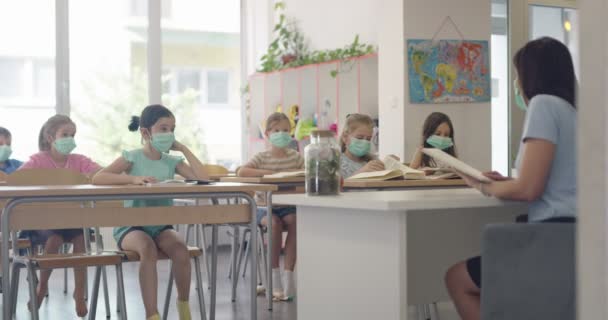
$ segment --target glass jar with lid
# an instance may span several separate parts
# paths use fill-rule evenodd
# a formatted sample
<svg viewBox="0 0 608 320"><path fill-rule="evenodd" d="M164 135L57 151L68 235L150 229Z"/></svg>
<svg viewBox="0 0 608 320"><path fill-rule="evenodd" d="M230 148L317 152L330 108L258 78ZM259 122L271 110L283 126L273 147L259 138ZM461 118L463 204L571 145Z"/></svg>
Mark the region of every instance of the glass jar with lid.
<svg viewBox="0 0 608 320"><path fill-rule="evenodd" d="M341 154L340 149L335 139L334 132L327 130L315 130L311 132L311 142L305 149L306 191L308 195L335 195L339 194L341 185L340 162L340 158Z"/></svg>

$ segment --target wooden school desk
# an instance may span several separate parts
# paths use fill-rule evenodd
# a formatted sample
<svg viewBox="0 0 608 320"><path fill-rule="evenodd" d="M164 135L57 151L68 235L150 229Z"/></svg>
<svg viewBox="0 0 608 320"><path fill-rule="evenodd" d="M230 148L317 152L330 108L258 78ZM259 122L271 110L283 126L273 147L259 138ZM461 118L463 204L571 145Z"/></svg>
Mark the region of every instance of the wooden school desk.
<svg viewBox="0 0 608 320"><path fill-rule="evenodd" d="M275 194L301 194L305 192L305 177L275 178L253 177L226 177L219 180L223 182L244 183L267 185L273 185L277 187ZM267 283L266 294L268 302L268 309L271 310L273 306L272 295L273 286L272 281L272 268L271 259L272 237L267 237L267 264L266 277ZM272 231L272 197L273 191L266 191L264 200L262 205L265 205L267 209L267 229Z"/></svg>
<svg viewBox="0 0 608 320"><path fill-rule="evenodd" d="M78 185L68 186L0 186L0 200L8 200L2 212L2 252L9 253L9 234L13 231L28 229L48 229L102 227L111 227L128 225L199 224L237 224L250 223L252 228L252 246L256 246L257 239L256 204L250 192L270 192L277 189L271 185L253 185L234 183L211 185L113 186ZM55 202L86 202L141 199L145 199L194 198L198 199L237 198L243 200L247 204L220 205L215 200L214 205L128 208L108 208L91 206L83 208L48 208L44 211L40 211L40 206L32 206L22 205L33 203L41 204ZM3 282L3 319L10 319L10 289L9 254L4 254L2 258ZM251 276L251 309L250 319L257 319L256 291L257 279ZM214 320L217 270L212 266L212 287L210 309L210 319ZM257 250L252 250L251 275L257 274ZM211 259L217 260L215 253Z"/></svg>
<svg viewBox="0 0 608 320"><path fill-rule="evenodd" d="M467 187L466 183L461 179L414 180L408 180L404 179L400 180L386 180L382 181L378 180L353 180L345 179L343 185L344 191L367 190L400 190L418 188L434 188L457 187Z"/></svg>
<svg viewBox="0 0 608 320"><path fill-rule="evenodd" d="M298 319L303 320L347 319L352 320L375 319L390 320L408 320L408 305L428 304L449 299L444 286L444 275L448 267L471 256L480 254L481 234L485 224L515 221L517 215L525 212L526 204L499 200L484 196L474 189L453 189L442 189L359 192L346 192L336 196L279 195L274 197L275 202L297 206L298 214L298 293Z"/></svg>

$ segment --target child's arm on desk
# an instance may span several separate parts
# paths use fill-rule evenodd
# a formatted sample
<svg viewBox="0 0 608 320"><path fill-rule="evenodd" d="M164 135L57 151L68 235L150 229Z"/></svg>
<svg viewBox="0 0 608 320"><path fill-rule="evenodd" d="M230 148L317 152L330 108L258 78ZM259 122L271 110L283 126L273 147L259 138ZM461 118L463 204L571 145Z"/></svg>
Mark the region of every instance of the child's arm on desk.
<svg viewBox="0 0 608 320"><path fill-rule="evenodd" d="M262 176L275 173L275 171L262 169L258 169L252 168L245 166L243 166L238 169L236 173L238 177L262 177Z"/></svg>
<svg viewBox="0 0 608 320"><path fill-rule="evenodd" d="M124 157L120 157L107 167L101 170L93 176L92 183L98 185L114 185L137 184L153 183L158 181L154 177L144 176L135 176L124 174L126 172L131 168L131 164Z"/></svg>

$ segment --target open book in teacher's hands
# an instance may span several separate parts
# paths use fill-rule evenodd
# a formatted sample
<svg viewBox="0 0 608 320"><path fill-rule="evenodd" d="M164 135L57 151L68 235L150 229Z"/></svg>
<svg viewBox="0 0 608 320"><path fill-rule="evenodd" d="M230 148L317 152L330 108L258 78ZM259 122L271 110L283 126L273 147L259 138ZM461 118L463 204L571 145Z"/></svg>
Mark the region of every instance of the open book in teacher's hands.
<svg viewBox="0 0 608 320"><path fill-rule="evenodd" d="M455 170L472 177L482 182L491 182L492 180L485 176L484 176L482 172L475 168L458 159L439 149L435 148L425 148L421 150L425 154L431 157L435 160Z"/></svg>

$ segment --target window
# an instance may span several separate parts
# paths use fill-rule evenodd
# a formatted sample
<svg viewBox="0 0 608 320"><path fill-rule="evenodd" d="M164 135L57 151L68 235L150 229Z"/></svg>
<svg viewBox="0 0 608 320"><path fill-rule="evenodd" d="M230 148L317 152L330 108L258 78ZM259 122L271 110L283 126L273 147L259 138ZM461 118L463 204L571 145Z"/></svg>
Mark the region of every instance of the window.
<svg viewBox="0 0 608 320"><path fill-rule="evenodd" d="M24 92L23 84L24 80L24 64L22 59L8 58L0 58L0 83L3 83L0 87L0 97L19 97L23 96Z"/></svg>
<svg viewBox="0 0 608 320"><path fill-rule="evenodd" d="M129 12L132 17L140 17L144 18L147 17L148 11L148 0L130 0L130 10ZM168 20L171 16L171 12L172 2L171 0L161 0L161 17Z"/></svg>
<svg viewBox="0 0 608 320"><path fill-rule="evenodd" d="M225 71L208 71L207 74L207 103L212 104L228 104L229 100L229 73Z"/></svg>
<svg viewBox="0 0 608 320"><path fill-rule="evenodd" d="M38 152L38 135L41 125L51 116L56 113L55 88L55 1L20 0L18 1L0 1L0 38L2 42L0 49L0 125L11 131L13 139L13 158L26 161L30 155Z"/></svg>
<svg viewBox="0 0 608 320"><path fill-rule="evenodd" d="M579 44L578 29L579 25L578 20L578 13L576 9L558 7L531 5L529 14L530 24L529 34L531 39L536 39L544 36L548 36L556 39L564 43L570 50L572 56L576 74L579 75Z"/></svg>
<svg viewBox="0 0 608 320"><path fill-rule="evenodd" d="M491 42L491 59L492 95L491 106L492 150L492 169L507 175L509 172L509 100L510 93L509 76L508 74L510 62L509 54L508 15L508 0L492 0L491 7L491 23L492 27Z"/></svg>

